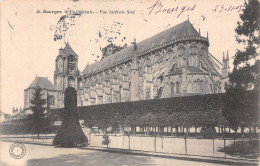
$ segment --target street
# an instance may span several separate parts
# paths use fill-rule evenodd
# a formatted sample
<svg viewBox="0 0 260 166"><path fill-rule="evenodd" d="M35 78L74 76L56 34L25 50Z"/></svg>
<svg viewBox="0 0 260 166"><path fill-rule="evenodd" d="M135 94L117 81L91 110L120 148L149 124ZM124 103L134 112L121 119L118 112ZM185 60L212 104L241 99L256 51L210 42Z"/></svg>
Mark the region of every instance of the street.
<svg viewBox="0 0 260 166"><path fill-rule="evenodd" d="M67 166L75 165L76 166L90 165L97 166L112 166L119 165L117 166L134 165L155 165L170 166L174 165L191 166L189 165L196 166L216 166L222 164L217 164L198 162L162 158L130 155L114 153L102 152L98 151L86 150L74 148L58 148L53 146L49 146L25 144L24 145L26 148L26 153L24 157L20 159L15 159L10 156L9 151L10 146L14 143L8 142L4 142L0 141L1 154L0 155L0 165L7 166L36 166L34 165L40 166L44 165Z"/></svg>

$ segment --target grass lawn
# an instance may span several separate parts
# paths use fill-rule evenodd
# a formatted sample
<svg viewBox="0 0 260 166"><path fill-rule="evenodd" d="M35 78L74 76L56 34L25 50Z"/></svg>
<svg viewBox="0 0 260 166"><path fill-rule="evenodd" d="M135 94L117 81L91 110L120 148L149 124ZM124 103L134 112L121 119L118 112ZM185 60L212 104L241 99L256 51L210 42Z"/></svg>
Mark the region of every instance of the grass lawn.
<svg viewBox="0 0 260 166"><path fill-rule="evenodd" d="M259 139L249 141L248 139L243 141L241 140L235 142L235 148L233 143L227 146L226 146L225 150L224 148L221 148L217 151L221 152L225 152L229 155L238 157L242 157L246 158L255 159L259 157Z"/></svg>

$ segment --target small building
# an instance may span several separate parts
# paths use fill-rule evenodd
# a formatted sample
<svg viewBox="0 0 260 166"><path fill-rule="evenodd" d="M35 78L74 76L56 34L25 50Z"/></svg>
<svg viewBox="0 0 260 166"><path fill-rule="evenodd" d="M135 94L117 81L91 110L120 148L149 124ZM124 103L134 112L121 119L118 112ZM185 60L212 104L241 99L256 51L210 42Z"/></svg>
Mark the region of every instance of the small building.
<svg viewBox="0 0 260 166"><path fill-rule="evenodd" d="M36 76L36 77L34 80L27 89L24 90L24 110L26 114L30 114L31 112L31 108L30 110L31 104L31 102L30 102L33 98L33 96L35 89L38 85L43 89L43 94L42 98L45 99L49 100L48 101L45 106L47 110L47 108L53 109L54 108L58 108L59 104L57 101L58 96L59 94L59 90L56 89L53 84L49 81L47 77L40 77Z"/></svg>

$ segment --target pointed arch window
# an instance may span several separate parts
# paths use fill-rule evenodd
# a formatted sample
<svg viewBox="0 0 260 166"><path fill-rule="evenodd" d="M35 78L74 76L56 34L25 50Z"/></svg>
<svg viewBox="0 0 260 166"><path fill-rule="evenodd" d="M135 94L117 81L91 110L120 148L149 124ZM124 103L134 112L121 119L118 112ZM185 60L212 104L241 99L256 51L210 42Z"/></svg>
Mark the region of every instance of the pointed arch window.
<svg viewBox="0 0 260 166"><path fill-rule="evenodd" d="M176 82L176 93L180 93L181 88L181 84L178 82Z"/></svg>
<svg viewBox="0 0 260 166"><path fill-rule="evenodd" d="M192 93L193 91L193 87L192 82L188 82L187 91L187 93Z"/></svg>
<svg viewBox="0 0 260 166"><path fill-rule="evenodd" d="M147 100L151 98L151 89L149 85L147 88L146 86L146 98Z"/></svg>
<svg viewBox="0 0 260 166"><path fill-rule="evenodd" d="M68 79L69 81L69 87L75 87L75 78L70 76Z"/></svg>
<svg viewBox="0 0 260 166"><path fill-rule="evenodd" d="M64 99L63 94L63 92L60 92L59 95L59 100L63 100Z"/></svg>
<svg viewBox="0 0 260 166"><path fill-rule="evenodd" d="M49 104L51 105L55 105L55 98L52 94L49 98Z"/></svg>
<svg viewBox="0 0 260 166"><path fill-rule="evenodd" d="M194 93L198 93L199 91L199 83L197 79L195 82L194 80Z"/></svg>
<svg viewBox="0 0 260 166"><path fill-rule="evenodd" d="M194 54L193 57L193 66L199 66L199 58L197 54Z"/></svg>
<svg viewBox="0 0 260 166"><path fill-rule="evenodd" d="M188 60L188 66L193 66L193 55L189 55Z"/></svg>
<svg viewBox="0 0 260 166"><path fill-rule="evenodd" d="M165 59L166 61L170 59L172 56L173 58L173 51L170 47L170 50L169 48L166 54Z"/></svg>
<svg viewBox="0 0 260 166"><path fill-rule="evenodd" d="M182 55L183 55L185 51L185 48L182 44L180 47L179 45L178 52Z"/></svg>
<svg viewBox="0 0 260 166"><path fill-rule="evenodd" d="M200 93L203 93L204 91L204 83L201 79L200 84Z"/></svg>
<svg viewBox="0 0 260 166"><path fill-rule="evenodd" d="M182 58L180 54L177 59L177 68L183 67L182 66Z"/></svg>
<svg viewBox="0 0 260 166"><path fill-rule="evenodd" d="M170 84L170 88L171 94L174 94L175 85L172 81Z"/></svg>
<svg viewBox="0 0 260 166"><path fill-rule="evenodd" d="M193 54L191 53L188 58L188 66L199 66L199 58L197 54L195 53Z"/></svg>

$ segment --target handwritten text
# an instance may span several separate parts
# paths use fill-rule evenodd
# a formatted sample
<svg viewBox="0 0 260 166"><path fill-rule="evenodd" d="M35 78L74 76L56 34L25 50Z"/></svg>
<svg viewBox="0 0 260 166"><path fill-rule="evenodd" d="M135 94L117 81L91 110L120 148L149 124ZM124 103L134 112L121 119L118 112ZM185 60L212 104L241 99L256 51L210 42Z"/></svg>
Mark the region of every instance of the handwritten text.
<svg viewBox="0 0 260 166"><path fill-rule="evenodd" d="M189 6L185 5L183 6L169 7L165 7L162 2L159 1L161 0L157 0L156 3L155 3L148 8L149 12L148 15L152 15L151 14L157 15L158 13L162 13L173 14L173 13L177 14L177 18L180 17L181 14L185 12L192 11L196 8L196 4Z"/></svg>
<svg viewBox="0 0 260 166"><path fill-rule="evenodd" d="M237 5L233 6L233 5L228 6L222 5L216 5L214 9L211 11L216 12L223 12L228 11L229 12L234 11L239 12L243 9L244 5Z"/></svg>

